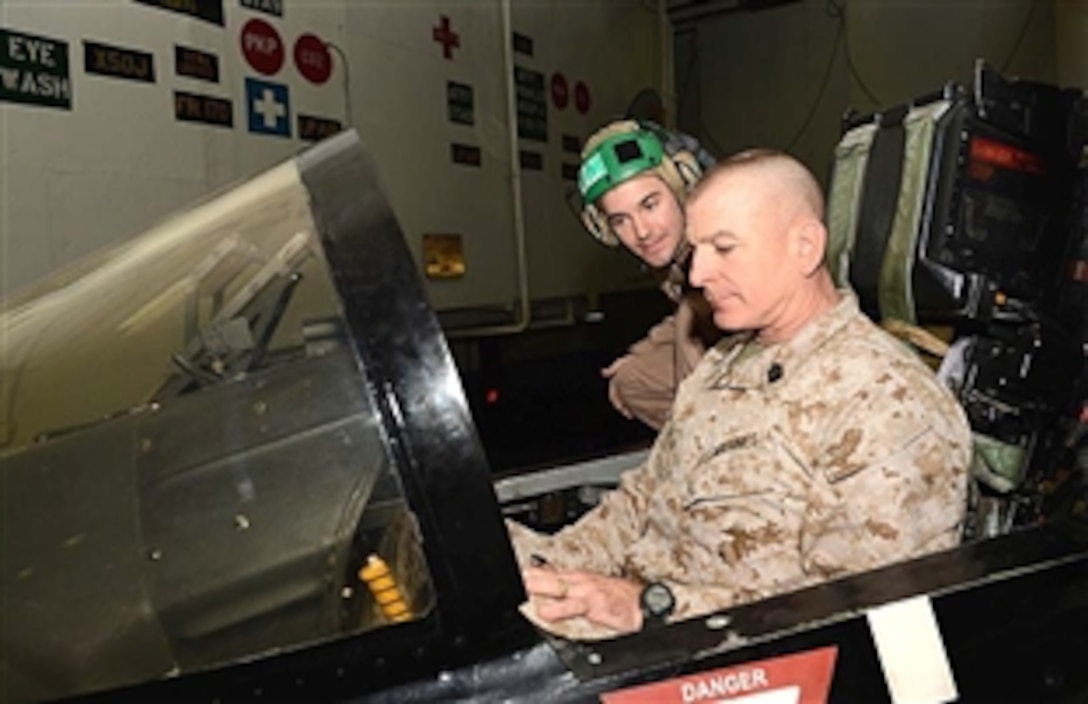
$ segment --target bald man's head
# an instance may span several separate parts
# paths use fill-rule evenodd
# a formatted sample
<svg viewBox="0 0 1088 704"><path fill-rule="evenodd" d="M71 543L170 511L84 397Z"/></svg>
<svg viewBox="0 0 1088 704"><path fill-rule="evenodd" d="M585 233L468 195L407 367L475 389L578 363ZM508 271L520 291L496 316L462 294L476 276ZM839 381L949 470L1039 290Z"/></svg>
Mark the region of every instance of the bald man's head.
<svg viewBox="0 0 1088 704"><path fill-rule="evenodd" d="M823 222L824 214L824 200L820 186L807 168L799 161L784 152L768 149L750 149L736 154L718 163L705 174L689 197L689 207L700 198L713 198L732 182L741 181L752 199L773 199L776 209L789 210L791 214L801 214Z"/></svg>
<svg viewBox="0 0 1088 704"><path fill-rule="evenodd" d="M773 150L750 150L726 159L705 174L687 202L687 236L694 250L689 276L693 285L702 289L712 307L716 324L726 330L755 330L766 341L785 340L815 315L838 298L824 260L828 232L823 224L824 202L820 187L807 169L793 157Z"/></svg>

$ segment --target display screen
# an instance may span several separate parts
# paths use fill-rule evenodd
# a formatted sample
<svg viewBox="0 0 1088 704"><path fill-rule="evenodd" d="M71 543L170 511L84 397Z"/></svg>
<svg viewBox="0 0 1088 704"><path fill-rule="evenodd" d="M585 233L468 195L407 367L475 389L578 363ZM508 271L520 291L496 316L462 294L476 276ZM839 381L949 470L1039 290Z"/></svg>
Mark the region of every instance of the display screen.
<svg viewBox="0 0 1088 704"><path fill-rule="evenodd" d="M972 136L967 148L967 161L958 208L958 223L951 245L959 269L986 274L1011 291L1023 290L1031 285L1033 259L1049 225L1050 199L1046 163L1038 154L1007 142L980 136Z"/></svg>
<svg viewBox="0 0 1088 704"><path fill-rule="evenodd" d="M969 153L973 168L984 165L993 167L1034 174L1044 174L1045 170L1042 159L1035 154L1015 146L986 138L976 136L971 139Z"/></svg>

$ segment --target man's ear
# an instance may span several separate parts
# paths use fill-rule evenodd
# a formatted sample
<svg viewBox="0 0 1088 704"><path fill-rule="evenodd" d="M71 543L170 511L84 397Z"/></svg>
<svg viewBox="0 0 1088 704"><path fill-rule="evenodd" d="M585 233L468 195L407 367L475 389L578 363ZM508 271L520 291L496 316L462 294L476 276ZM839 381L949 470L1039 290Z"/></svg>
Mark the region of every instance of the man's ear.
<svg viewBox="0 0 1088 704"><path fill-rule="evenodd" d="M827 232L825 227L819 220L807 218L796 223L792 232L793 248L801 273L806 277L811 275L823 265L827 240Z"/></svg>

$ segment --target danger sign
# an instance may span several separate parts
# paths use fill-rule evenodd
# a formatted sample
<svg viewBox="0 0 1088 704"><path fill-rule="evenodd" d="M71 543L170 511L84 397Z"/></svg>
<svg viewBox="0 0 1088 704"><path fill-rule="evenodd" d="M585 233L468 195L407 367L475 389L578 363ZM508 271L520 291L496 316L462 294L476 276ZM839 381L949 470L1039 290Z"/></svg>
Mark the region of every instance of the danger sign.
<svg viewBox="0 0 1088 704"><path fill-rule="evenodd" d="M246 60L253 69L264 75L273 75L279 71L284 61L284 48L278 32L267 22L261 19L251 19L244 25L240 38L242 52Z"/></svg>
<svg viewBox="0 0 1088 704"><path fill-rule="evenodd" d="M826 704L837 651L834 646L808 652L710 671L600 695L604 704L815 704Z"/></svg>

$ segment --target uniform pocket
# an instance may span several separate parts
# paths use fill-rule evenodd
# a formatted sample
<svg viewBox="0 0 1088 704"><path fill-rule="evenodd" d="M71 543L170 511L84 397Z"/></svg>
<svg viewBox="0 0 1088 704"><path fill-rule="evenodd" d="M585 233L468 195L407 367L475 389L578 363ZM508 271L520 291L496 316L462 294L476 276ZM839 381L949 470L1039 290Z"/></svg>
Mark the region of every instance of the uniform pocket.
<svg viewBox="0 0 1088 704"><path fill-rule="evenodd" d="M784 500L795 499L803 500L817 479L809 463L800 451L780 432L774 428L737 434L725 439L703 454L687 483L687 494L684 498L684 508L690 511L721 504L773 496Z"/></svg>

